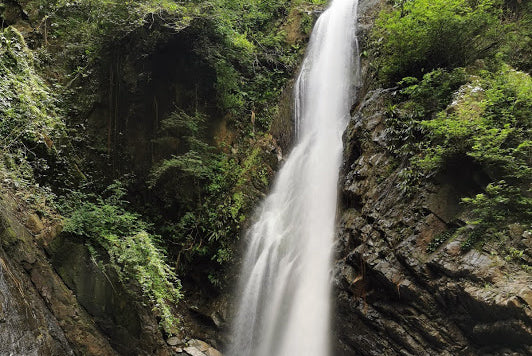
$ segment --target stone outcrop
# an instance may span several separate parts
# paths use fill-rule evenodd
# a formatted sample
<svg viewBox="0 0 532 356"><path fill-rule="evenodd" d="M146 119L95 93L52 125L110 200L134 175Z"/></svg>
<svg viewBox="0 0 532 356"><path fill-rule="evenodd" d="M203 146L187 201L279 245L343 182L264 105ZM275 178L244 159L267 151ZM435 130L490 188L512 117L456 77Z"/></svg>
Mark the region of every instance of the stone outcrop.
<svg viewBox="0 0 532 356"><path fill-rule="evenodd" d="M102 259L96 260L89 252L82 240L60 232L60 225L30 212L5 193L0 198L0 335L3 341L0 345L0 355L37 355L41 356L64 355L83 355L100 356L123 355L157 355L161 356L180 355L221 356L220 352L206 342L186 336L181 337L173 336L165 339L150 308L134 296L142 294L135 285L124 286ZM184 335L203 335L208 337L209 332L200 331L202 323L185 313L182 326Z"/></svg>
<svg viewBox="0 0 532 356"><path fill-rule="evenodd" d="M532 275L497 254L475 250L465 253L460 250L460 238L445 242L431 254L428 244L438 235L464 223L459 200L461 191L469 188L466 180L457 179L454 173L421 187L412 198L408 198L401 189L399 175L403 167L387 152L383 110L387 99L394 91L379 90L369 93L360 105L346 133L344 172L341 188L342 203L335 269L336 321L337 355L520 355L532 352L531 306L532 300ZM525 232L520 239L530 250L532 241Z"/></svg>
<svg viewBox="0 0 532 356"><path fill-rule="evenodd" d="M55 272L42 249L42 244L56 233L52 227L45 227L41 223L33 224L39 218L34 216L28 220L17 216L14 201L4 196L0 200L0 296L0 333L3 341L0 345L0 354L29 355L67 355L71 354L110 355L116 354L104 335L100 332L88 314L79 304L74 295ZM31 221L32 232L22 225L19 220Z"/></svg>
<svg viewBox="0 0 532 356"><path fill-rule="evenodd" d="M59 276L74 294L78 302L88 313L96 325L109 340L110 345L120 355L168 355L169 351L157 322L149 306L144 303L142 299L134 296L143 296L140 287L134 284L126 285L121 282L114 269L109 266L109 261L105 261L105 251L98 251L98 259L90 253L82 238L60 233L46 248L52 265Z"/></svg>
<svg viewBox="0 0 532 356"><path fill-rule="evenodd" d="M461 237L441 242L440 246L428 247L434 239L465 224L466 214L460 204L460 197L481 190L475 179L475 168L465 162L426 182L409 196L400 175L406 164L392 156L387 148L387 132L384 120L387 106L395 94L395 89L367 90L372 86L368 60L362 60L362 78L358 101L351 112L353 116L345 134L344 164L340 184L341 207L339 213L339 227L334 270L334 293L336 300L334 339L334 355L521 355L532 353L532 275L488 245L482 250L461 251ZM359 43L363 49L380 1L360 1ZM526 231L516 231L512 237L528 254L532 249L532 238Z"/></svg>
<svg viewBox="0 0 532 356"><path fill-rule="evenodd" d="M41 218L6 192L0 196L0 334L4 342L0 343L0 355L89 355L93 356L128 355L173 355L171 347L166 343L155 318L148 305L144 305L135 295L142 295L136 286L124 286L102 260L96 261L82 241L62 233L57 220Z"/></svg>

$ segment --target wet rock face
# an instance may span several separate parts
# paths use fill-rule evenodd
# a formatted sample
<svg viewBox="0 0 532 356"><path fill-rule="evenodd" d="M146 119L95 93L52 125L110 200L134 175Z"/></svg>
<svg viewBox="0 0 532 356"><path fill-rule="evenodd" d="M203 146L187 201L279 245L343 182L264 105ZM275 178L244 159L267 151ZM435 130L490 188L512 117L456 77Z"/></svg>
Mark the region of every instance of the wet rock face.
<svg viewBox="0 0 532 356"><path fill-rule="evenodd" d="M430 242L442 234L464 224L465 215L459 202L461 197L479 190L475 168L467 162L462 162L431 182L427 182L410 197L405 195L399 174L406 164L393 157L387 149L387 134L384 115L389 102L395 94L394 89L380 89L369 91L372 80L367 59L363 59L361 65L362 81L356 103L352 111L352 119L344 136L344 162L341 175L339 222L334 270L334 293L336 300L336 309L334 313L334 355L517 355L532 354L531 304L532 300L532 276L499 256L483 251L461 252L459 239L446 241L436 248L428 249ZM359 7L359 42L363 50L376 13L383 1L361 0ZM531 249L532 239L520 230L519 235L525 248Z"/></svg>
<svg viewBox="0 0 532 356"><path fill-rule="evenodd" d="M125 288L130 288L132 292L140 288L134 285L125 286L119 279L114 270L101 260L97 261L91 254L82 239L65 234L61 234L52 241L47 250L51 257L51 264L68 287L76 296L78 302L90 315L98 327L109 339L110 344L120 355L152 355L155 351L162 352L166 349L163 337L148 305L143 305L140 299L136 299L134 295L143 295L140 290L130 293ZM105 256L105 251L98 251L100 256Z"/></svg>
<svg viewBox="0 0 532 356"><path fill-rule="evenodd" d="M404 196L400 185L399 173L403 167L386 149L386 132L384 122L384 112L394 90L376 90L366 94L354 112L354 116L345 134L344 164L341 185L341 210L334 273L334 283L337 309L335 313L335 355L522 355L532 353L531 305L532 287L532 276L499 256L474 250L464 254L460 248L460 238L445 242L432 253L427 249L430 242L440 234L465 223L459 202L463 192L474 188L464 174L449 174L423 186L411 197Z"/></svg>
<svg viewBox="0 0 532 356"><path fill-rule="evenodd" d="M82 240L70 238L65 234L60 234L60 227L29 213L8 196L0 194L0 355L58 355L89 355L94 356L131 355L171 355L171 350L164 340L150 307L135 298L135 292L127 292L111 269L101 270ZM137 286L126 286L134 291Z"/></svg>
<svg viewBox="0 0 532 356"><path fill-rule="evenodd" d="M172 155L183 153L182 132L164 132L164 137L161 137L162 122L178 108L191 115L199 112L207 117L203 134L209 138L213 137L224 116L217 108L215 87L216 75L215 70L200 56L195 52L195 44L201 40L200 34L208 24L196 19L189 27L177 32L156 17L153 24L139 28L120 41L103 57L95 90L100 94L97 100L86 110L88 114L85 118L90 145L84 148L86 154L95 154L90 163L98 165L96 171L108 171L111 167L118 175L134 172L143 184L149 171L155 163ZM110 162L102 162L99 151L108 152ZM95 153L90 151L96 147Z"/></svg>
<svg viewBox="0 0 532 356"><path fill-rule="evenodd" d="M0 333L1 337L0 350L0 355L70 355L74 354L57 321L45 306L43 302L31 287L31 282L13 266L9 264L6 254L0 248Z"/></svg>
<svg viewBox="0 0 532 356"><path fill-rule="evenodd" d="M123 285L110 268L101 268L89 252L83 240L61 233L59 225L50 225L50 221L29 213L7 195L0 194L0 355L48 356L79 355L104 356L123 355L151 355L166 356L173 355L189 346L193 352L200 348L203 355L219 356L216 350L204 342L171 337L166 342L149 305L144 305L139 297L141 293L137 285ZM105 261L98 261L105 266Z"/></svg>
<svg viewBox="0 0 532 356"><path fill-rule="evenodd" d="M78 303L75 297L55 272L41 247L48 235L53 233L47 228L42 229L36 236L19 223L13 212L17 211L10 199L0 195L0 341L0 355L68 355L79 354L107 356L116 354L109 344L106 337L99 331L87 313ZM28 223L36 232L40 225ZM37 218L33 217L33 222L37 222Z"/></svg>

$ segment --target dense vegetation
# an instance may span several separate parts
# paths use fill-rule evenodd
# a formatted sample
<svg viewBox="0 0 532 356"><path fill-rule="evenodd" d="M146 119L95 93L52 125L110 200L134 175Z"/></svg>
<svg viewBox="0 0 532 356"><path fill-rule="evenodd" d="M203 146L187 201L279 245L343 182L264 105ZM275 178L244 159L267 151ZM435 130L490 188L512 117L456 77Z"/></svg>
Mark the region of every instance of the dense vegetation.
<svg viewBox="0 0 532 356"><path fill-rule="evenodd" d="M381 83L388 86L399 85L399 96L389 105L387 118L390 148L399 159L407 163L402 173L402 186L406 195L414 194L417 186L442 174L447 174L466 165L474 175L466 179L477 182L477 188L463 197L462 202L468 214L468 224L438 237L428 248L432 251L446 239L456 236L467 236L462 245L464 251L483 242L497 240L505 246L511 229L524 231L532 227L532 119L532 80L529 74L532 56L530 52L532 9L530 2L489 0L473 1L466 0L436 1L415 0L411 1L396 1L381 12L371 39L375 70Z"/></svg>
<svg viewBox="0 0 532 356"><path fill-rule="evenodd" d="M7 28L0 34L2 59L0 63L2 94L0 101L0 138L3 145L0 151L0 174L3 190L13 191L22 206L45 217L57 218L57 208L70 216L65 225L65 231L85 236L91 240L86 241L93 252L96 247L103 247L108 253L114 267L123 281L134 279L139 283L146 296L153 304L161 316L161 324L169 333L174 330L176 320L167 304L179 300L179 281L175 280L175 274L166 263L162 252L154 245L155 241L146 231L149 227L139 216L125 210L122 198L124 191L118 186L114 186L113 194L105 199L95 195L89 196L77 191L68 196L57 199L50 186L39 186L44 180L38 178L56 173L65 176L52 182L79 181L83 175L75 165L67 135L67 129L59 108L58 97L37 73L34 66L34 58L20 33L13 28Z"/></svg>
<svg viewBox="0 0 532 356"><path fill-rule="evenodd" d="M161 326L170 334L176 331L177 318L172 314L172 306L181 299L181 285L174 272L165 261L164 252L157 245L159 237L149 233L153 229L149 224L142 220L141 216L127 210L128 202L124 200L125 191L118 181L103 192L106 197L75 192L68 196L64 197L61 211L69 217L64 226L64 231L86 237L89 248L94 257L100 257L96 249L101 248L108 254L111 267L116 271L121 281L125 284L132 280L139 284L147 299L151 302L161 319Z"/></svg>
<svg viewBox="0 0 532 356"><path fill-rule="evenodd" d="M35 183L34 171L45 171L49 168L47 160L59 153L61 140L66 135L64 123L58 116L57 98L43 80L36 73L34 66L34 57L28 48L21 34L13 28L9 28L0 33L0 91L2 95L0 99L0 135L2 159L0 163L1 180L4 187L18 188L22 191L27 190L24 199L37 210L41 209L44 214L46 210L46 200L51 195L49 191L34 189Z"/></svg>
<svg viewBox="0 0 532 356"><path fill-rule="evenodd" d="M154 309L167 333L174 333L177 320L172 310L183 294L179 277L195 278L196 285L216 290L228 280L226 267L234 263L238 237L256 203L268 187L277 159L277 148L268 130L279 113L278 101L288 81L297 70L313 20L313 11L325 5L325 0L234 0L188 1L34 0L1 3L2 28L0 34L0 186L17 198L21 205L46 219L63 219L65 232L83 236L94 257L109 262L123 283L137 283ZM438 236L429 246L431 252L447 239L464 235L464 250L491 240L506 241L510 230L530 230L532 223L531 160L532 46L531 39L532 3L514 0L399 0L387 2L370 37L369 50L371 64L379 86L397 87L398 92L387 113L389 149L403 165L401 186L406 196L415 194L416 187L465 164L480 178L474 180L477 186L462 197L464 209L468 211L468 223ZM209 89L199 94L198 83L183 79L184 88L174 90L159 118L158 101L146 103L129 99L153 89L157 52L169 49L193 58L164 68L182 68L175 80L193 70ZM142 132L149 154L137 166L126 137L129 121L147 121L150 132ZM226 131L216 129L222 121ZM516 257L521 251L509 250Z"/></svg>
<svg viewBox="0 0 532 356"><path fill-rule="evenodd" d="M36 1L10 1L0 5L2 21L0 53L0 140L0 178L5 194L12 194L27 209L50 221L63 220L64 232L82 236L95 259L109 264L123 283L137 283L152 306L166 333L174 334L177 320L172 308L182 297L181 283L177 276L191 276L201 288L222 287L227 280L225 267L232 263L240 232L255 204L267 188L277 161L274 141L268 132L273 119L278 116L278 101L287 82L295 73L314 19L312 12L325 4L322 0L173 1L40 0ZM138 157L132 156L123 137L128 120L140 120L126 107L139 104L120 97L120 91L149 90L154 69L144 69L170 42L199 65L193 68L209 88L204 95L187 87L170 99L151 132L144 133L153 156L138 169L132 169ZM213 126L224 119L230 138L213 139ZM103 127L91 119L102 108Z"/></svg>

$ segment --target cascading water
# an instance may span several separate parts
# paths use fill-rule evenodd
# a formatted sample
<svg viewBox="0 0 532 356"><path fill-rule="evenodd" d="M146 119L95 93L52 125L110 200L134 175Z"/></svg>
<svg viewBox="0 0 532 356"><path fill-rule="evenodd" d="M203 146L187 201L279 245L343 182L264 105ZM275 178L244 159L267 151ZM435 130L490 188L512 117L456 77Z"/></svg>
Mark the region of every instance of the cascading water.
<svg viewBox="0 0 532 356"><path fill-rule="evenodd" d="M238 310L233 326L233 337L228 354L236 356L264 356L313 355L324 356L329 354L330 304L330 264L333 241L337 200L337 183L342 154L342 135L348 121L352 95L354 63L358 58L355 31L357 0L333 0L332 4L319 18L312 33L309 49L295 88L295 118L297 143L278 175L275 185L259 211L258 219L248 233L249 245L242 268Z"/></svg>

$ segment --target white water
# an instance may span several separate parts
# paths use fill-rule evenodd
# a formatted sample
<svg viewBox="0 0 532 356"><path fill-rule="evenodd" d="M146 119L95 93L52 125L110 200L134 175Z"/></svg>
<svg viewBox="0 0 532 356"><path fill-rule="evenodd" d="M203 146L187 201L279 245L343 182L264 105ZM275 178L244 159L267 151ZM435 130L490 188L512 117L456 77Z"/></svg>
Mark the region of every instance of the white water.
<svg viewBox="0 0 532 356"><path fill-rule="evenodd" d="M240 296L237 313L233 326L232 342L228 354L234 356L325 356L329 354L330 307L330 274L337 199L337 183L342 154L342 135L347 123L353 93L351 89L354 73L354 61L357 60L355 31L357 0L334 0L328 9L320 16L313 30L308 51L295 88L295 116L297 143L278 175L272 192L263 203L256 222L248 233L249 244L241 273Z"/></svg>

